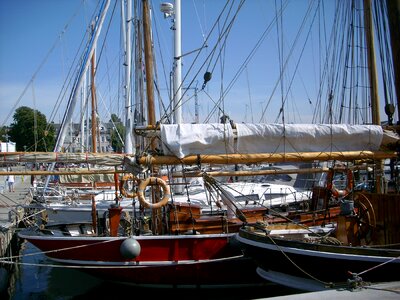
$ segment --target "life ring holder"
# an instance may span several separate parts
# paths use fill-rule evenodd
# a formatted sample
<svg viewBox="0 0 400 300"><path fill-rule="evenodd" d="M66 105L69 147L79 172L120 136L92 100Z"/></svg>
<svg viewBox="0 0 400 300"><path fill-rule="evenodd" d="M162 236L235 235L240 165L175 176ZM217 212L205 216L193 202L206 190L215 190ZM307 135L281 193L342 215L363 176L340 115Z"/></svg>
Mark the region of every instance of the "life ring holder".
<svg viewBox="0 0 400 300"><path fill-rule="evenodd" d="M168 202L170 198L170 189L166 182L160 178L156 177L148 177L140 182L137 194L138 196L139 201L144 207L154 209L160 208L166 205ZM148 185L160 185L163 191L163 197L159 202L153 203L148 202L145 198L144 193L145 190Z"/></svg>
<svg viewBox="0 0 400 300"><path fill-rule="evenodd" d="M126 174L128 175L124 175L120 181L119 185L120 193L125 197L129 198L133 198L137 197L137 192L134 191L130 192L129 191L125 189L125 183L130 180L133 181L135 185L138 185L138 178L132 174Z"/></svg>
<svg viewBox="0 0 400 300"><path fill-rule="evenodd" d="M350 194L350 193L353 189L353 175L352 170L348 169L347 170L346 175L347 173L347 177L346 182L347 182L345 190L341 190L337 189L333 183L334 169L330 167L327 178L327 189L331 191L333 196L337 198L341 197L345 197Z"/></svg>

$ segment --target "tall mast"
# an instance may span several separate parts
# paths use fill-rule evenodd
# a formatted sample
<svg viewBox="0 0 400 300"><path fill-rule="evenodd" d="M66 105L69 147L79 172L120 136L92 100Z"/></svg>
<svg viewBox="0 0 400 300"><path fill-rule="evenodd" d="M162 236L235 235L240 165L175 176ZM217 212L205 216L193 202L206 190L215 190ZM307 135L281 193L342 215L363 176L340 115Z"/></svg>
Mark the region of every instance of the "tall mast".
<svg viewBox="0 0 400 300"><path fill-rule="evenodd" d="M370 81L371 91L371 101L372 119L372 123L376 125L380 125L380 111L379 107L378 84L376 68L375 47L374 42L373 23L371 5L371 0L364 0L364 16L365 30L367 46L368 67ZM383 160L377 161L376 174L376 192L381 193L383 189L383 184L384 176L383 172L384 168Z"/></svg>
<svg viewBox="0 0 400 300"><path fill-rule="evenodd" d="M380 116L378 88L378 83L376 67L376 62L374 40L373 26L371 4L371 0L364 0L364 16L365 28L367 47L368 66L371 89L371 101L372 119L372 123L376 125L380 125Z"/></svg>
<svg viewBox="0 0 400 300"><path fill-rule="evenodd" d="M91 58L91 93L92 115L91 113L92 119L92 124L91 128L92 132L92 152L96 153L97 151L97 118L96 109L97 111L96 103L96 99L95 78L95 51L94 51Z"/></svg>
<svg viewBox="0 0 400 300"><path fill-rule="evenodd" d="M135 22L134 26L135 30L134 38L135 52L135 64L134 62L135 70L135 90L134 88L135 96L135 102L133 105L134 110L133 115L134 127L139 124L140 125L144 125L145 98L143 70L142 68L144 64L143 59L143 43L141 26L140 17L140 6L137 0L135 3L134 11L135 13ZM135 143L135 151L143 151L145 146L144 141L144 137L138 135L134 135Z"/></svg>
<svg viewBox="0 0 400 300"><path fill-rule="evenodd" d="M155 111L154 102L154 97L153 74L153 55L152 50L150 28L150 24L149 7L148 0L143 0L143 24L144 46L145 59L146 77L146 85L148 108L148 125L155 125L156 123ZM151 149L155 150L156 147L155 140L152 140L151 145Z"/></svg>
<svg viewBox="0 0 400 300"><path fill-rule="evenodd" d="M153 57L151 37L150 10L148 0L142 0L143 8L143 24L144 46L145 57L146 79L146 86L148 106L148 125L155 125L156 121L154 103L154 97L153 74ZM152 209L152 229L154 233L161 234L162 220L158 217L162 214L160 214L160 209ZM158 188L152 190L152 195L153 203L160 196ZM156 140L151 138L150 147L151 150L155 151L156 147ZM159 167L153 167L152 172L157 173Z"/></svg>
<svg viewBox="0 0 400 300"><path fill-rule="evenodd" d="M126 24L126 29L124 25L125 31L125 64L124 62L125 70L125 129L126 127L125 136L125 152L130 154L134 152L133 141L133 130L132 111L131 88L131 43L132 13L132 9L131 0L126 0L126 17L124 16L123 20L123 24Z"/></svg>
<svg viewBox="0 0 400 300"><path fill-rule="evenodd" d="M174 124L182 124L182 84L181 73L182 65L181 42L181 0L175 0L175 6L169 3L161 3L161 10L164 14L164 17L173 17L172 21L173 23L172 29L174 30L174 50L173 75L173 87L171 101L171 107L173 111L173 120ZM182 178L176 178L175 181L174 192L178 194L183 192ZM176 172L182 172L182 167L178 165L174 168Z"/></svg>
<svg viewBox="0 0 400 300"><path fill-rule="evenodd" d="M106 14L110 4L110 0L105 0L103 2L98 15L95 22L94 33L91 37L88 46L84 55L82 63L79 70L75 84L68 103L68 107L62 121L60 131L57 137L56 143L54 148L54 152L61 152L62 147L67 133L68 125L71 121L79 94L81 90L85 75L88 69L89 64L95 50L97 43ZM45 184L45 187L47 187L50 180L50 176L47 176ZM53 170L56 163L52 163L48 169Z"/></svg>
<svg viewBox="0 0 400 300"><path fill-rule="evenodd" d="M85 152L85 120L86 112L85 114L86 102L86 76L84 76L84 79L83 86L81 89L81 116L82 116L80 124L80 138L81 136L80 145L81 151L82 153Z"/></svg>
<svg viewBox="0 0 400 300"><path fill-rule="evenodd" d="M173 91L174 99L173 97L174 119L176 125L182 123L182 103L181 99L182 95L182 88L181 75L182 65L181 42L181 0L175 0L174 15L174 74L173 87L174 87Z"/></svg>
<svg viewBox="0 0 400 300"><path fill-rule="evenodd" d="M174 61L175 65L174 80L174 106L173 104L174 112L174 119L176 124L182 124L182 82L181 75L182 65L181 42L181 0L175 0L174 17L174 28L175 32L174 37ZM174 192L178 194L182 194L184 190L182 182L183 182L182 178L178 178L174 181L178 184L174 187ZM178 165L174 168L178 173L182 172L182 165Z"/></svg>
<svg viewBox="0 0 400 300"><path fill-rule="evenodd" d="M400 27L399 29L400 21L400 0L386 0L386 1L390 31L390 36L392 53L392 57L394 69L395 91L396 91L397 103L398 121L400 121L400 60Z"/></svg>
<svg viewBox="0 0 400 300"><path fill-rule="evenodd" d="M54 150L54 152L60 152L62 148L67 132L67 124L69 124L72 119L72 117L76 104L79 93L82 86L84 75L87 71L90 60L92 56L97 43L106 14L111 0L104 1L100 10L99 16L97 21L95 25L95 29L90 41L86 52L84 56L82 64L79 71L76 85L75 85L69 101L67 110L63 118L63 119Z"/></svg>

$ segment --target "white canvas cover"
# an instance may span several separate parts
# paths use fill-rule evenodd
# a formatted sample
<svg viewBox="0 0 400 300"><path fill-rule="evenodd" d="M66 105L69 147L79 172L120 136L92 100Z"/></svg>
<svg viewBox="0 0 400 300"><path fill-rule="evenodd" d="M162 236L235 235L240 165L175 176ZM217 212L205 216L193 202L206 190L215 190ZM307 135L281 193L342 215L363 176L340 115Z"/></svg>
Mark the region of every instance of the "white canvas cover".
<svg viewBox="0 0 400 300"><path fill-rule="evenodd" d="M322 124L256 124L236 123L236 140L230 124L217 124L175 124L161 125L161 138L163 142L164 155L174 155L180 158L190 155L202 154L251 153L320 152L361 151L376 151L380 148L383 137L383 130L381 126L375 125Z"/></svg>
<svg viewBox="0 0 400 300"><path fill-rule="evenodd" d="M168 155L172 154L180 158L190 155L205 154L215 154L234 153L234 138L233 131L230 124L212 123L210 124L173 124L161 125L161 139L163 142L163 148L164 154Z"/></svg>
<svg viewBox="0 0 400 300"><path fill-rule="evenodd" d="M337 124L240 124L236 124L237 132L237 153L261 153L294 152L329 152L352 151L374 151L378 150L381 144L383 135L383 129L377 125L359 125Z"/></svg>

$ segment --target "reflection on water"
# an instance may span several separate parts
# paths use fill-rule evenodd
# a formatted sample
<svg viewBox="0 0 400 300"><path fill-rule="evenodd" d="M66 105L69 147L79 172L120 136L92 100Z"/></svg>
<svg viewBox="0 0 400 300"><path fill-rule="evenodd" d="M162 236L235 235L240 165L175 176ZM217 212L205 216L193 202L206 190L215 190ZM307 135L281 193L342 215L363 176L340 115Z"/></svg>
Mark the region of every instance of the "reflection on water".
<svg viewBox="0 0 400 300"><path fill-rule="evenodd" d="M19 269L19 273L15 281L15 287L11 299L71 299L86 292L91 288L101 283L102 281L73 269L49 267L53 263L40 253L38 249L29 243L24 243L21 252L22 258L20 262L22 263Z"/></svg>
<svg viewBox="0 0 400 300"><path fill-rule="evenodd" d="M256 288L252 287L240 288L240 290L234 288L228 289L165 289L143 288L135 287L101 280L89 275L74 269L55 267L51 267L54 263L46 258L38 249L29 243L24 243L20 253L24 256L20 261L26 265L20 265L18 274L15 277L15 288L10 299L14 300L21 299L91 299L95 297L100 299L130 296L134 297L145 294L152 297L172 297L175 299L215 299L249 299L262 298L296 293L295 291L286 289L276 285L269 285Z"/></svg>

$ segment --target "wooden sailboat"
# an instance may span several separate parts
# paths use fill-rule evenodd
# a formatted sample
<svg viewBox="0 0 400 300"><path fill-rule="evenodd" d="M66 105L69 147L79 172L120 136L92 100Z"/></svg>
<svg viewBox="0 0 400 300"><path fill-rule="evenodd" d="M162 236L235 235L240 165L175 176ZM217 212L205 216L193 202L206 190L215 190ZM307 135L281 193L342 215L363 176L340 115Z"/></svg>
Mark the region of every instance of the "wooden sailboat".
<svg viewBox="0 0 400 300"><path fill-rule="evenodd" d="M85 271L106 279L134 285L161 287L208 287L254 285L265 285L255 272L255 266L252 260L243 256L234 239L234 234L244 221L236 217L227 218L226 213L220 210L210 214L203 214L199 205L170 202L171 194L169 185L160 177L150 175L155 173L157 164L152 164L151 170L145 174L134 174L130 177L126 170L145 169L135 162L136 156L132 154L78 153L59 153L52 157L55 153L44 153L41 160L38 152L24 157L25 162L33 154L35 162L57 162L61 156L69 156L63 163L76 163L84 157L86 164L94 164L115 167L114 174L119 193L114 204L109 206L105 212L92 206L90 222L67 222L60 224L43 223L37 227L32 227L20 232L19 237L35 245L51 259L59 263L81 267ZM143 1L143 18L145 41L145 53L147 63L152 60L149 26L149 12L148 1ZM266 207L241 212L242 216L248 214L249 219L255 221L264 217ZM155 125L155 118L152 106L152 84L147 84L149 107L149 125ZM152 83L151 64L146 64L147 83ZM131 208L123 207L121 200L123 196L131 201ZM48 170L49 174L58 174L63 171ZM156 145L154 140L149 146L153 151ZM124 185L131 180L130 188ZM125 171L116 167L125 166ZM87 161L90 157L95 159L91 162Z"/></svg>
<svg viewBox="0 0 400 300"><path fill-rule="evenodd" d="M67 265L80 266L84 270L104 278L137 285L166 286L210 286L250 284L262 284L266 282L255 271L264 255L260 251L257 259L249 249L253 246L253 235L260 239L258 226L265 226L267 207L241 210L233 204L231 194L223 194L230 210L211 215L202 214L201 208L193 203L184 204L173 202L174 194L166 180L160 177L160 167L176 165L196 166L205 164L224 165L293 162L379 160L396 158L398 154L393 148L387 148L385 131L378 125L356 125L330 124L325 125L269 124L259 124L255 125L227 123L201 124L157 124L155 120L152 99L152 68L146 69L148 96L148 126L134 128L137 136L146 136L151 140L146 146L148 152L118 154L114 153L8 153L0 158L9 161L83 163L116 167L112 172L121 180L128 174L132 184L130 190L133 207L129 214L117 202L107 210L107 214L98 215L94 209L92 222L53 227L30 228L19 233L20 237L34 244L53 260ZM298 235L306 235L304 228L286 228L280 228L273 233L289 235L294 232ZM343 229L356 224L360 215L342 215ZM324 228L310 228L312 236L318 233L329 234L332 228L328 226ZM145 43L147 61L152 62L151 43ZM148 22L147 1L143 1L144 23ZM363 196L359 196L360 208L367 208L365 203L371 202L370 198L363 202ZM248 256L243 256L242 248L238 244L236 238L242 243ZM264 233L263 238L274 240L274 236ZM237 176L238 172L232 172L228 176ZM215 181L211 180L213 187L219 186ZM396 252L391 252L391 258L395 257ZM247 224L257 224L257 226L243 226ZM366 210L358 209L358 214ZM241 226L240 234L236 234Z"/></svg>
<svg viewBox="0 0 400 300"><path fill-rule="evenodd" d="M252 224L244 227L239 231L237 238L247 255L254 258L258 266L257 272L264 279L284 285L308 291L316 291L328 289L358 289L371 283L400 280L398 271L400 267L400 237L397 231L400 221L399 195L397 188L387 191L381 186L383 164L378 159L376 165L378 172L373 190L367 191L353 191L351 180L345 189L338 190L331 181L327 188L328 192L341 200L341 212L332 227L305 227L298 224L289 224L278 226L274 224ZM370 1L364 1L365 23L371 27L371 10ZM379 106L377 102L372 105L374 109L373 118L375 124L379 124ZM371 67L370 77L372 81L371 87L376 89L377 83ZM387 1L387 10L396 9L391 1ZM370 53L368 61L374 63L375 57ZM369 34L366 39L371 43L374 37ZM373 93L373 101L377 101L377 94ZM352 171L348 171L350 176L352 181ZM397 35L399 30L393 28ZM374 49L370 43L369 49Z"/></svg>
<svg viewBox="0 0 400 300"><path fill-rule="evenodd" d="M342 200L341 210L330 231L318 232L313 228L291 223L285 225L267 224L256 224L243 227L239 232L237 238L245 250L246 254L252 257L258 264L257 273L267 280L303 290L314 291L327 289L348 288L358 288L371 282L399 281L398 271L400 264L399 236L394 230L399 222L398 213L399 209L398 200L398 194L384 194L357 192ZM318 229L329 228L326 226Z"/></svg>

